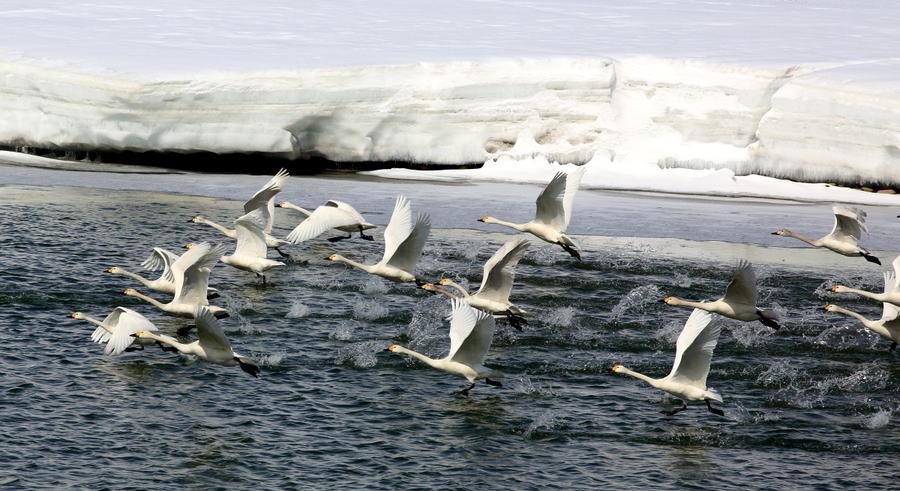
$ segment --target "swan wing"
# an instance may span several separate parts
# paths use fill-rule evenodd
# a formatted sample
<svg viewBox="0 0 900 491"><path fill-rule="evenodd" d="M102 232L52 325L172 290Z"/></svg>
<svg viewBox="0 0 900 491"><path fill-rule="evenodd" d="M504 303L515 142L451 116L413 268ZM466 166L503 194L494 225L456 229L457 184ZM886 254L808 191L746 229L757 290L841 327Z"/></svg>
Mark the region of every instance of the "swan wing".
<svg viewBox="0 0 900 491"><path fill-rule="evenodd" d="M330 200L326 202L325 206L335 207L343 211L356 220L354 223L366 223L365 218L353 207L347 203L335 200Z"/></svg>
<svg viewBox="0 0 900 491"><path fill-rule="evenodd" d="M672 369L668 376L670 380L674 379L684 383L705 388L712 356L718 340L721 329L720 323L712 323L712 314L696 308L691 314L677 340L676 345L676 354Z"/></svg>
<svg viewBox="0 0 900 491"><path fill-rule="evenodd" d="M897 319L900 314L900 307L887 302L883 302L883 312L880 320L887 322ZM884 293L892 293L897 291L897 282L895 273L892 271L883 271L884 287Z"/></svg>
<svg viewBox="0 0 900 491"><path fill-rule="evenodd" d="M724 299L728 303L756 306L758 294L757 290L755 273L750 262L742 259L738 263L733 275L732 280L726 288Z"/></svg>
<svg viewBox="0 0 900 491"><path fill-rule="evenodd" d="M272 227L274 223L274 197L280 192L290 174L284 169L280 169L278 173L274 176L244 204L243 208L245 214L262 208L265 221L264 228L265 233L271 233Z"/></svg>
<svg viewBox="0 0 900 491"><path fill-rule="evenodd" d="M123 307L117 307L113 313L118 313L116 321L104 351L106 355L119 355L132 344L135 338L131 335L138 331L158 331L157 327L145 317L139 313Z"/></svg>
<svg viewBox="0 0 900 491"><path fill-rule="evenodd" d="M557 228L564 227L565 221L565 209L563 205L566 186L566 173L558 172L550 181L536 200L536 212L535 221L544 224Z"/></svg>
<svg viewBox="0 0 900 491"><path fill-rule="evenodd" d="M319 207L307 218L302 222L287 236L287 240L296 244L315 238L330 229L344 226L348 226L360 223L356 218L340 208L324 205Z"/></svg>
<svg viewBox="0 0 900 491"><path fill-rule="evenodd" d="M112 334L113 329L118 320L118 319L121 314L121 308L116 308L101 321L101 325L96 327L96 328L91 335L91 340L96 343L107 343Z"/></svg>
<svg viewBox="0 0 900 491"><path fill-rule="evenodd" d="M226 251L226 247L223 243L213 247L208 243L204 242L196 245L189 250L173 265L176 281L176 290L173 302L181 303L208 305L207 292L209 276L212 268Z"/></svg>
<svg viewBox="0 0 900 491"><path fill-rule="evenodd" d="M389 222L384 232L384 238L385 248L382 263L387 263L394 255L397 249L408 237L412 233L413 227L412 214L410 202L406 197L401 195L397 198L393 212Z"/></svg>
<svg viewBox="0 0 900 491"><path fill-rule="evenodd" d="M855 245L861 238L863 232L867 232L867 227L865 223L866 213L863 209L836 206L832 208L835 216L835 222L832 230L829 236L835 239L851 243Z"/></svg>
<svg viewBox="0 0 900 491"><path fill-rule="evenodd" d="M163 272L160 277L170 282L174 282L174 277L171 270L171 266L180 256L162 248L154 247L150 255L144 261L141 265L143 268L149 271L156 271L163 268Z"/></svg>
<svg viewBox="0 0 900 491"><path fill-rule="evenodd" d="M265 212L261 209L256 209L238 218L235 222L235 227L237 238L237 243L234 255L241 255L264 258L267 256L267 250L264 233L265 221Z"/></svg>
<svg viewBox="0 0 900 491"><path fill-rule="evenodd" d="M566 179L566 185L563 200L563 206L565 217L564 225L559 230L564 233L571 219L575 196L580 186L581 181L586 170L586 166L580 166L575 170L568 173Z"/></svg>
<svg viewBox="0 0 900 491"><path fill-rule="evenodd" d="M386 258L385 264L413 273L417 262L421 255L426 241L430 233L431 227L430 217L426 214L420 214L412 231L408 236L396 249L394 253L390 258Z"/></svg>
<svg viewBox="0 0 900 491"><path fill-rule="evenodd" d="M507 303L513 285L515 273L515 267L526 252L530 244L525 237L520 236L505 243L485 264L480 288L476 294L488 300Z"/></svg>
<svg viewBox="0 0 900 491"><path fill-rule="evenodd" d="M197 306L194 312L199 342L204 349L210 351L232 351L230 343L214 316L208 308L204 306Z"/></svg>
<svg viewBox="0 0 900 491"><path fill-rule="evenodd" d="M491 344L495 328L495 322L493 316L482 311L473 308L463 301L455 298L452 301L452 312L450 318L450 337L451 345L447 359L473 367L481 365Z"/></svg>

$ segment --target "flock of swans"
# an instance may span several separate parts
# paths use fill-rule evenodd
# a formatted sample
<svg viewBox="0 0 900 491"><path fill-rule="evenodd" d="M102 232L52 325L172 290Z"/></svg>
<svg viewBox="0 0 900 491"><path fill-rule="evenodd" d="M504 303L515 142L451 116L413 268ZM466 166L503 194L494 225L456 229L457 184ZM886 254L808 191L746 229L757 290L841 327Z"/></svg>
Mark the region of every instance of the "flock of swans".
<svg viewBox="0 0 900 491"><path fill-rule="evenodd" d="M195 327L198 340L186 343L162 333L150 320L132 309L119 306L101 321L77 311L69 315L97 326L90 339L105 346L105 355L116 355L156 345L164 350L193 355L214 364L237 366L255 377L261 372L255 361L234 352L218 321L229 316L226 309L210 304L220 293L209 285L210 273L218 262L255 274L265 283L267 273L286 264L267 257L269 248L288 258L281 248L313 240L331 229L342 234L328 239L330 243L353 238L355 232L367 242L375 239L364 232L377 227L347 203L331 200L311 211L286 202L275 205L275 197L287 183L288 173L282 169L243 205L244 214L235 220L233 229L196 215L190 222L209 225L237 243L229 256L226 244L189 243L181 256L156 246L141 266L150 271L163 270L159 278L152 280L115 266L105 271L134 280L153 291L173 296L165 303L129 287L123 293L146 302L168 314L193 319L194 324L176 331L183 338ZM510 301L516 266L531 245L525 236L516 236L501 246L484 266L480 289L471 295L463 286L445 278L430 284L414 274L431 230L430 216L419 213L414 219L410 200L399 195L384 233L384 252L380 262L365 265L334 253L326 258L398 283L412 283L431 293L448 297L451 304L449 333L450 347L448 355L437 360L395 344L386 351L411 356L435 368L466 379L469 385L455 393L467 396L479 379L492 386L501 386L499 373L483 365L499 318L521 331L527 323L527 312ZM674 362L669 375L656 379L616 364L611 371L635 377L683 401L680 407L662 413L670 416L687 408L687 402L705 403L710 414L723 415L723 411L711 405L711 401L722 403L721 394L706 385L711 361L721 330L713 314L745 322L759 322L773 329L780 328L776 311L759 307L755 273L750 262L740 259L722 298L709 302L690 301L670 296L661 300L668 305L693 309L676 341ZM581 262L580 247L566 234L574 201L585 167L555 175L537 198L535 219L519 225L485 215L477 221L502 225L556 245ZM822 308L858 319L865 327L891 341L892 351L900 340L900 256L893 263L894 272L884 272L884 292L873 293L836 285L833 292L855 294L884 303L882 318L874 320L832 304ZM789 237L848 256L859 256L880 265L879 259L857 244L866 230L864 210L834 206L835 223L832 232L816 241L782 228L772 234ZM272 236L275 206L301 212L306 217L284 240Z"/></svg>

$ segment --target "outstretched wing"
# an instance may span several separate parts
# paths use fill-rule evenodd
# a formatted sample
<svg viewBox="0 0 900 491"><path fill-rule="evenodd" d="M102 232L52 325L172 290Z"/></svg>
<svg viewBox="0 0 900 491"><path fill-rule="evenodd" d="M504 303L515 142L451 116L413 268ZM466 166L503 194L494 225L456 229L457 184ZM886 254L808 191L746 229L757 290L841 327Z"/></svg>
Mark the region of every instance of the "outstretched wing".
<svg viewBox="0 0 900 491"><path fill-rule="evenodd" d="M265 212L261 209L256 209L238 218L235 222L235 229L237 237L237 243L234 255L241 255L264 258L267 256L267 250L264 233L265 219Z"/></svg>
<svg viewBox="0 0 900 491"><path fill-rule="evenodd" d="M525 238L520 236L505 243L485 264L480 288L476 294L486 299L503 303L507 303L513 285L516 265L524 255L530 244Z"/></svg>
<svg viewBox="0 0 900 491"><path fill-rule="evenodd" d="M271 233L274 222L275 211L274 200L275 195L280 192L290 174L284 169L282 169L274 176L252 197L245 203L243 208L245 214L258 209L263 209L264 226L263 228L265 233Z"/></svg>
<svg viewBox="0 0 900 491"><path fill-rule="evenodd" d="M163 272L160 277L170 282L174 282L174 277L171 270L171 266L179 257L179 256L165 249L154 247L150 255L144 261L141 265L145 269L149 271L156 271L163 268Z"/></svg>
<svg viewBox="0 0 900 491"><path fill-rule="evenodd" d="M194 313L199 341L201 346L207 350L213 350L232 351L230 343L214 316L206 306L196 306Z"/></svg>
<svg viewBox="0 0 900 491"><path fill-rule="evenodd" d="M450 318L450 350L446 359L458 362L471 367L477 367L482 365L485 356L491 345L495 327L495 322L493 316L482 311L474 309L462 300L453 298L452 303L452 312Z"/></svg>
<svg viewBox="0 0 900 491"><path fill-rule="evenodd" d="M412 214L410 202L406 197L401 195L397 198L393 212L389 222L384 232L384 238L385 248L383 257L381 262L386 263L391 260L397 249L409 236L412 232L413 228Z"/></svg>
<svg viewBox="0 0 900 491"><path fill-rule="evenodd" d="M579 168L567 174L559 171L536 200L537 208L535 221L549 225L562 232L566 231L571 215L575 195L580 185L581 180L586 169L584 166Z"/></svg>
<svg viewBox="0 0 900 491"><path fill-rule="evenodd" d="M293 230L287 237L287 240L296 244L315 238L330 229L344 226L348 226L360 223L355 217L338 207L324 205L319 207Z"/></svg>
<svg viewBox="0 0 900 491"><path fill-rule="evenodd" d="M353 219L357 221L354 223L366 223L365 218L353 207L347 203L340 201L334 200L330 200L325 203L325 206L335 207L343 211L354 218Z"/></svg>
<svg viewBox="0 0 900 491"><path fill-rule="evenodd" d="M412 231L408 236L396 249L393 255L389 258L385 257L387 265L399 268L413 274L417 262L422 253L426 241L430 233L431 227L430 217L426 214L420 214L417 218L416 224Z"/></svg>
<svg viewBox="0 0 900 491"><path fill-rule="evenodd" d="M750 262L742 259L738 263L733 275L732 280L726 288L724 299L729 303L756 306L758 294L757 290L755 273Z"/></svg>
<svg viewBox="0 0 900 491"><path fill-rule="evenodd" d="M836 239L848 242L855 245L861 238L863 232L867 232L867 228L865 224L866 212L858 208L851 208L836 206L832 208L835 216L835 222L832 230L830 236Z"/></svg>
<svg viewBox="0 0 900 491"><path fill-rule="evenodd" d="M183 254L173 265L173 271L176 281L176 290L174 299L175 303L182 303L208 305L207 294L208 282L211 269L226 251L226 247L223 243L213 247L208 243L204 242L196 245Z"/></svg>
<svg viewBox="0 0 900 491"><path fill-rule="evenodd" d="M883 302L883 312L880 320L886 322L895 320L900 314L900 308L893 304L887 302ZM890 271L883 272L884 286L884 293L892 293L898 290L897 280L894 272Z"/></svg>
<svg viewBox="0 0 900 491"><path fill-rule="evenodd" d="M158 331L157 327L145 317L139 313L123 307L118 307L113 311L118 314L115 323L112 328L112 332L107 343L104 351L106 355L116 355L120 354L133 343L134 339L133 334L138 331Z"/></svg>
<svg viewBox="0 0 900 491"><path fill-rule="evenodd" d="M720 323L712 323L712 314L696 308L688 319L676 343L676 354L672 369L667 378L676 379L680 382L700 387L705 389L712 356L721 330Z"/></svg>

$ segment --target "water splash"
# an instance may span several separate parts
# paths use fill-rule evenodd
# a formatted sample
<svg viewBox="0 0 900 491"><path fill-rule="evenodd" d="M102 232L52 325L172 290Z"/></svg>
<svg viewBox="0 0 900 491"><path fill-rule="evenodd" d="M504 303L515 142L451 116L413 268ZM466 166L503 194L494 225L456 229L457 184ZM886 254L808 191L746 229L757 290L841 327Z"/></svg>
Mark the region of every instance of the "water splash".
<svg viewBox="0 0 900 491"><path fill-rule="evenodd" d="M383 341L374 341L361 342L352 344L338 349L335 358L335 365L343 365L355 368L369 368L374 367L377 363L377 359L376 354L385 349L386 345Z"/></svg>
<svg viewBox="0 0 900 491"><path fill-rule="evenodd" d="M286 356L286 352L274 352L276 353L260 354L251 357L256 361L259 366L268 367L276 367L280 365Z"/></svg>
<svg viewBox="0 0 900 491"><path fill-rule="evenodd" d="M674 274L673 283L678 287L686 289L691 287L693 284L693 278L686 273L681 272L677 272Z"/></svg>
<svg viewBox="0 0 900 491"><path fill-rule="evenodd" d="M533 382L527 375L522 375L516 380L514 382L512 386L513 391L519 394L531 396L550 397L555 397L556 394L551 387L547 387Z"/></svg>
<svg viewBox="0 0 900 491"><path fill-rule="evenodd" d="M658 286L650 284L638 287L633 289L621 299L611 311L611 322L617 322L621 319L623 315L629 312L637 312L643 315L649 305L657 303L662 296Z"/></svg>
<svg viewBox="0 0 900 491"><path fill-rule="evenodd" d="M551 326L564 328L571 327L578 311L574 307L566 306L545 310L539 317L542 323Z"/></svg>
<svg viewBox="0 0 900 491"><path fill-rule="evenodd" d="M675 343L683 328L684 322L676 320L670 320L654 333L654 338L662 342L667 346L673 345Z"/></svg>
<svg viewBox="0 0 900 491"><path fill-rule="evenodd" d="M882 428L888 425L891 419L893 411L889 409L881 409L875 413L864 418L863 424L866 428L873 429L877 429Z"/></svg>
<svg viewBox="0 0 900 491"><path fill-rule="evenodd" d="M305 318L309 313L309 307L305 304L299 301L294 301L291 305L290 309L285 316L287 318L292 319Z"/></svg>
<svg viewBox="0 0 900 491"><path fill-rule="evenodd" d="M730 328L732 339L744 348L758 346L764 343L775 331L757 322L744 322L722 319L718 319L717 322L723 322L726 326Z"/></svg>
<svg viewBox="0 0 900 491"><path fill-rule="evenodd" d="M536 440L548 438L561 429L564 425L565 420L562 411L547 410L539 415L528 425L523 434L524 438L530 440Z"/></svg>
<svg viewBox="0 0 900 491"><path fill-rule="evenodd" d="M364 293L370 295L381 295L386 293L390 290L388 284L380 277L370 275L367 281L361 285L360 290Z"/></svg>
<svg viewBox="0 0 900 491"><path fill-rule="evenodd" d="M362 320L374 320L382 318L388 315L388 309L382 302L376 299L365 298L355 300L352 305L354 318Z"/></svg>
<svg viewBox="0 0 900 491"><path fill-rule="evenodd" d="M349 341L353 339L354 328L347 324L340 324L329 334L329 338L340 341Z"/></svg>

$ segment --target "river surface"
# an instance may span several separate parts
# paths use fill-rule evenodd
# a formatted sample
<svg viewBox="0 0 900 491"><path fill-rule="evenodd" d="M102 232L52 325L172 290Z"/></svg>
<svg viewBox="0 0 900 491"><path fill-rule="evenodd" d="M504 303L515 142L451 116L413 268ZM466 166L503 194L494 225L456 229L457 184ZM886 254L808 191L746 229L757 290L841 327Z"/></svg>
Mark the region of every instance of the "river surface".
<svg viewBox="0 0 900 491"><path fill-rule="evenodd" d="M229 240L209 227L187 222L196 213L227 224L240 215L240 204L267 180L265 176L81 172L0 166L0 482L5 488L166 489L386 489L817 488L895 489L900 451L900 430L896 419L900 352L888 352L889 343L847 319L817 309L831 301L878 318L881 306L829 293L833 282L880 290L881 270L859 258L845 258L769 234L781 225L815 237L831 230L830 205L580 191L570 230L584 246L584 263L575 263L561 249L535 241L519 267L512 299L531 314L522 334L500 322L485 364L504 372L502 388L479 384L467 399L450 394L466 382L383 349L395 341L434 356L446 354L449 302L408 285L395 285L323 259L333 251L371 263L381 258L382 228L374 230L376 242L315 240L286 250L293 257L263 285L252 275L218 264L210 281L223 295L212 302L233 312L222 324L235 349L261 363L261 378L153 348L109 358L89 338L92 327L66 316L76 310L101 318L118 305L139 310L169 334L188 323L120 293L136 282L103 272L112 265L143 273L139 265L155 245L177 251L184 242ZM414 211L429 211L435 226L418 270L426 280L448 275L476 290L484 261L511 236L506 229L474 221L485 213L513 221L528 220L540 187L508 184L452 185L340 176L291 177L282 198L310 208L330 197L353 203L372 223L385 224L397 193L409 195ZM679 402L634 379L609 372L615 362L656 377L669 373L676 337L690 312L659 303L666 294L707 300L720 296L739 257L755 263L763 305L772 306L784 317L781 331L726 320L707 382L723 394L725 417L716 417L698 404L672 418L659 414ZM888 266L900 229L895 209L868 207L872 235L864 240ZM279 209L275 232L285 236L300 218Z"/></svg>

